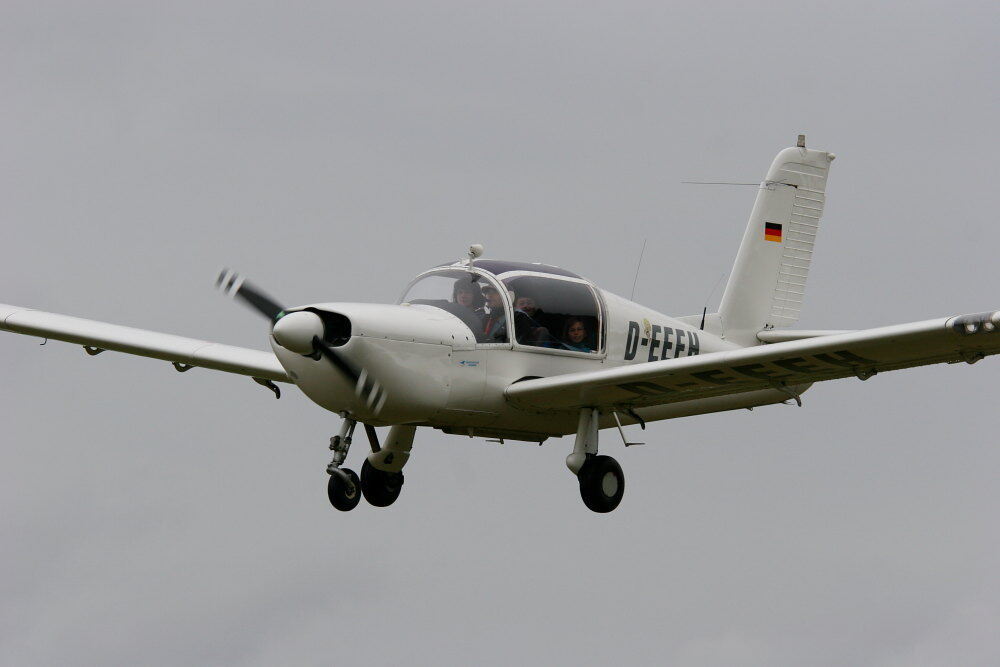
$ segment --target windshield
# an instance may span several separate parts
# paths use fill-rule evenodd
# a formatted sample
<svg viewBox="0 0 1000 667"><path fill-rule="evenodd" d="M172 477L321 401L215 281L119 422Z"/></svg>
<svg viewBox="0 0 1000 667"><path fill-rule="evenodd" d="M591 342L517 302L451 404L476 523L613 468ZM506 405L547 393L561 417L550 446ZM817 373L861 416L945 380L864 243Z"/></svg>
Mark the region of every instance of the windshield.
<svg viewBox="0 0 1000 667"><path fill-rule="evenodd" d="M418 279L407 289L400 301L401 304L428 305L443 309L462 320L474 334L478 343L507 343L503 299L492 283L482 276L459 269L436 272Z"/></svg>

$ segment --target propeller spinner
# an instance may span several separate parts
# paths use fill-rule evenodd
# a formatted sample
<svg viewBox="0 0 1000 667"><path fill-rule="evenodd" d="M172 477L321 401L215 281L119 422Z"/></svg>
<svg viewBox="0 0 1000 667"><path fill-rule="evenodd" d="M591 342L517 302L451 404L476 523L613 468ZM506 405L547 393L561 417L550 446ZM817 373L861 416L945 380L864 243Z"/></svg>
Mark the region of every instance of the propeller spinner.
<svg viewBox="0 0 1000 667"><path fill-rule="evenodd" d="M386 394L380 383L363 368L359 374L325 339L326 328L322 318L315 311L303 310L289 313L274 299L234 271L223 269L215 284L229 297L242 300L253 309L272 322L272 335L279 345L295 353L316 358L325 357L346 377L354 384L356 393L377 413L386 400Z"/></svg>

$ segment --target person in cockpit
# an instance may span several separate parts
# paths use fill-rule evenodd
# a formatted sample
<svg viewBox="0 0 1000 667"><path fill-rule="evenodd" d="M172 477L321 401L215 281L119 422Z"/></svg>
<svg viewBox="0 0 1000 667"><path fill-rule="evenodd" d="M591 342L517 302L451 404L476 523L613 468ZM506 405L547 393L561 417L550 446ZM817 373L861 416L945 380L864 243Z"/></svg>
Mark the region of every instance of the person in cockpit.
<svg viewBox="0 0 1000 667"><path fill-rule="evenodd" d="M485 300L482 294L480 286L475 280L475 275L470 278L464 277L455 281L453 288L452 301L453 305L449 312L459 317L475 334L476 340L481 342L482 314L481 308Z"/></svg>
<svg viewBox="0 0 1000 667"><path fill-rule="evenodd" d="M523 294L515 300L515 326L517 341L523 344L541 346L554 339L546 328L536 319L540 313L536 300L531 296Z"/></svg>
<svg viewBox="0 0 1000 667"><path fill-rule="evenodd" d="M452 300L460 305L464 306L475 312L481 309L485 300L484 296L477 283L470 279L462 278L455 282L453 289L453 293Z"/></svg>
<svg viewBox="0 0 1000 667"><path fill-rule="evenodd" d="M506 342L506 316L502 297L499 291L491 285L487 284L482 289L482 294L485 300L485 306L483 314L483 334L488 342Z"/></svg>
<svg viewBox="0 0 1000 667"><path fill-rule="evenodd" d="M594 352L593 348L589 339L589 334L583 318L572 316L566 319L564 327L564 334L562 340L562 345L565 349L584 352Z"/></svg>

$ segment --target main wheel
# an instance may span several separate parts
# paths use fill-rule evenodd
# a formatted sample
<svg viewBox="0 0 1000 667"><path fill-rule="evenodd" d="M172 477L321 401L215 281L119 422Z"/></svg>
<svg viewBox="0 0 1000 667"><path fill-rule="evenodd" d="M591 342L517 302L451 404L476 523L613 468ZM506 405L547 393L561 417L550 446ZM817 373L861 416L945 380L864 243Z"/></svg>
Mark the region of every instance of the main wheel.
<svg viewBox="0 0 1000 667"><path fill-rule="evenodd" d="M378 507L386 507L392 504L399 497L404 480L403 472L386 472L373 467L366 458L362 467L360 479L362 493L367 501L372 505Z"/></svg>
<svg viewBox="0 0 1000 667"><path fill-rule="evenodd" d="M340 468L334 471L330 476L328 484L328 496L332 506L341 511L349 511L353 509L359 504L361 497L361 485L357 474L349 469Z"/></svg>
<svg viewBox="0 0 1000 667"><path fill-rule="evenodd" d="M623 497L625 484L624 475L620 466L616 460L609 456L598 455L588 458L578 473L581 497L585 505L594 512L603 513L610 512L617 508Z"/></svg>

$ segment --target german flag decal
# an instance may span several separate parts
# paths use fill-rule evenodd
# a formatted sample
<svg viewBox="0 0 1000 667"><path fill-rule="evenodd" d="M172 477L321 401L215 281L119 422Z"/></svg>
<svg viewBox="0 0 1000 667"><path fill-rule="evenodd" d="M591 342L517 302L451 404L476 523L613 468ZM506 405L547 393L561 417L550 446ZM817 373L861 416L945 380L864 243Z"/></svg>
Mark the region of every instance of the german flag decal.
<svg viewBox="0 0 1000 667"><path fill-rule="evenodd" d="M766 241L782 242L782 225L779 223L765 222L764 237Z"/></svg>

